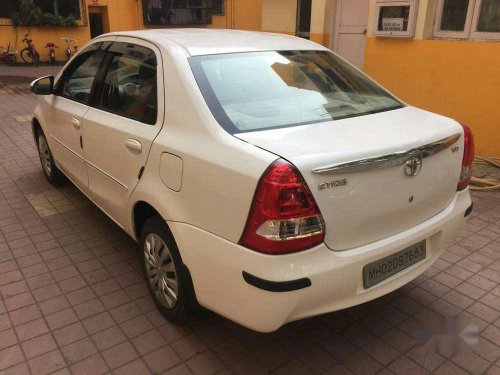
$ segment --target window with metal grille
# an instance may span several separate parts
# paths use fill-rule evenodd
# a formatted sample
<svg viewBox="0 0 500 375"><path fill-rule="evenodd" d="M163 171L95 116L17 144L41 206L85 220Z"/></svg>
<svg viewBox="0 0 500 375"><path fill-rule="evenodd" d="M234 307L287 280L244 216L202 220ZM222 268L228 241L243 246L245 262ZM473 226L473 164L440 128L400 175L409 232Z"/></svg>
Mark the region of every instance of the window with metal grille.
<svg viewBox="0 0 500 375"><path fill-rule="evenodd" d="M225 14L224 1L225 0L213 0L214 2L214 9L213 14L215 15L219 15L223 16Z"/></svg>
<svg viewBox="0 0 500 375"><path fill-rule="evenodd" d="M10 18L13 13L14 13L15 9L15 2L11 1L0 1L0 18Z"/></svg>
<svg viewBox="0 0 500 375"><path fill-rule="evenodd" d="M214 11L214 0L142 0L144 24L149 25L184 25L207 24L211 24Z"/></svg>
<svg viewBox="0 0 500 375"><path fill-rule="evenodd" d="M80 6L80 0L35 0L35 4L42 10L42 12L64 17L72 16L76 19L81 19Z"/></svg>

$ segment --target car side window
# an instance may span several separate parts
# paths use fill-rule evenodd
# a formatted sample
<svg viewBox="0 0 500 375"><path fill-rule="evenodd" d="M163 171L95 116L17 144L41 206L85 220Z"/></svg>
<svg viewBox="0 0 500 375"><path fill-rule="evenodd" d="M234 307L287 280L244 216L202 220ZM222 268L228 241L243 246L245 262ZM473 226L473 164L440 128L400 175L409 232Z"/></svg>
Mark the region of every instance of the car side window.
<svg viewBox="0 0 500 375"><path fill-rule="evenodd" d="M58 95L75 100L84 104L89 104L93 84L100 66L106 54L105 49L106 45L109 46L109 43L97 43L90 46L77 56L75 61L72 62L65 71L62 78L58 83L56 91Z"/></svg>
<svg viewBox="0 0 500 375"><path fill-rule="evenodd" d="M148 124L155 125L157 118L157 68L156 55L152 50L138 45L122 43L114 43L109 52L113 55L110 62L102 87L100 105L101 109L114 113Z"/></svg>

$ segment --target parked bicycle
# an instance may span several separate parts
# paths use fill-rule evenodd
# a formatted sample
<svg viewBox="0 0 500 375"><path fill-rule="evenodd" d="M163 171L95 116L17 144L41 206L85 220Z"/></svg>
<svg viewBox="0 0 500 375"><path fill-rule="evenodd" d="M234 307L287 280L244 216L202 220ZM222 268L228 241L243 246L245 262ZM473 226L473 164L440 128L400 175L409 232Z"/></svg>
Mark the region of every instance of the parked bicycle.
<svg viewBox="0 0 500 375"><path fill-rule="evenodd" d="M51 65L55 65L56 63L56 58L55 49L58 48L59 48L56 44L52 42L48 42L45 47L46 48L48 48L49 52L49 58Z"/></svg>
<svg viewBox="0 0 500 375"><path fill-rule="evenodd" d="M75 44L74 47L74 53L72 50L71 46L71 42L75 42L79 41L77 39L67 38L59 38L66 42L66 60L69 61L74 54L78 51L78 45Z"/></svg>
<svg viewBox="0 0 500 375"><path fill-rule="evenodd" d="M32 39L31 40L30 34L25 34L25 36L23 40L27 45L27 47L22 50L21 53L21 58L27 63L31 63L35 65L36 66L38 66L40 62L40 56L37 50L36 49Z"/></svg>
<svg viewBox="0 0 500 375"><path fill-rule="evenodd" d="M6 50L4 47L0 47L0 61L4 62L9 65L14 65L17 61L17 51L10 51L10 42L9 42Z"/></svg>

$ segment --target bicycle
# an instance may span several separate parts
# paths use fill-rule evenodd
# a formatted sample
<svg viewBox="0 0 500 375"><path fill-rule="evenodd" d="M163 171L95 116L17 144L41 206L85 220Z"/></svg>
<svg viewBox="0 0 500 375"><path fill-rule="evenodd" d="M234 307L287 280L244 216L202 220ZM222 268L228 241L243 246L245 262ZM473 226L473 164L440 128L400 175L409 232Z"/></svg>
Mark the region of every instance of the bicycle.
<svg viewBox="0 0 500 375"><path fill-rule="evenodd" d="M56 61L55 48L59 48L55 43L49 42L48 42L45 47L49 49L49 57L51 65L56 65Z"/></svg>
<svg viewBox="0 0 500 375"><path fill-rule="evenodd" d="M71 42L75 42L79 41L77 39L67 38L60 38L60 39L65 41L66 43L66 51L65 49L66 55L66 61L69 61L74 53L75 55L78 50L78 46L75 44L74 48L74 52L72 52L71 47Z"/></svg>
<svg viewBox="0 0 500 375"><path fill-rule="evenodd" d="M6 50L4 47L0 47L0 61L2 61L9 65L14 65L17 61L17 51L10 51L10 42L9 42Z"/></svg>
<svg viewBox="0 0 500 375"><path fill-rule="evenodd" d="M22 50L21 53L21 58L22 58L24 62L33 64L36 66L38 66L40 62L40 56L36 49L34 44L29 34L25 34L25 36L23 40L27 45L27 47Z"/></svg>

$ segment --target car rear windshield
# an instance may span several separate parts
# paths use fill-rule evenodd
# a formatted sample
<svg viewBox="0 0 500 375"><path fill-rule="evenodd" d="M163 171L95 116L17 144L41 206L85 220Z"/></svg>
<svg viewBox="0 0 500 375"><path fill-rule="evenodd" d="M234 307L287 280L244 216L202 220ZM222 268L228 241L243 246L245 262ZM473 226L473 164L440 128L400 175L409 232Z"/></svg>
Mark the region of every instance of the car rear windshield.
<svg viewBox="0 0 500 375"><path fill-rule="evenodd" d="M381 87L341 58L328 51L268 51L196 56L190 58L190 65L206 102L219 124L231 134L324 122L396 109L404 105Z"/></svg>

